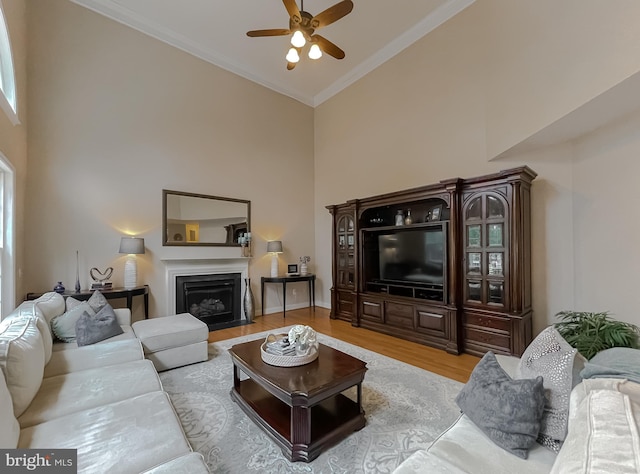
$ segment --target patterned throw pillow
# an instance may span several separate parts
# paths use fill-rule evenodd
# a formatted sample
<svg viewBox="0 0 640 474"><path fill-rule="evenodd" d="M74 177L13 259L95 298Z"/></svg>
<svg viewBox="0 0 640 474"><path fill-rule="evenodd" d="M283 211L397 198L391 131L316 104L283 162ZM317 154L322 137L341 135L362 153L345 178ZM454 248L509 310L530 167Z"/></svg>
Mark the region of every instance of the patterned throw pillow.
<svg viewBox="0 0 640 474"><path fill-rule="evenodd" d="M90 316L95 316L95 312L87 302L81 302L81 303L62 314L52 319L51 326L52 331L59 340L66 342L75 342L76 338L75 328L78 320L86 311Z"/></svg>
<svg viewBox="0 0 640 474"><path fill-rule="evenodd" d="M528 451L536 442L544 407L544 394L542 377L514 380L502 368L492 352L487 352L474 369L467 384L463 388L456 398L456 402L467 417L497 445L517 456L524 459L528 458Z"/></svg>
<svg viewBox="0 0 640 474"><path fill-rule="evenodd" d="M537 442L558 453L567 434L570 394L574 386L580 382L580 372L584 367L586 360L576 349L569 345L566 341L553 326L549 326L538 335L527 348L521 357L516 374L516 378L527 378L542 376L545 392L545 407Z"/></svg>
<svg viewBox="0 0 640 474"><path fill-rule="evenodd" d="M96 290L87 301L95 313L99 312L104 306L108 304L108 301L100 291ZM66 297L66 310L68 311L75 308L83 302L71 297Z"/></svg>
<svg viewBox="0 0 640 474"><path fill-rule="evenodd" d="M83 302L71 297L67 297L65 301L66 311L68 311L81 304Z"/></svg>

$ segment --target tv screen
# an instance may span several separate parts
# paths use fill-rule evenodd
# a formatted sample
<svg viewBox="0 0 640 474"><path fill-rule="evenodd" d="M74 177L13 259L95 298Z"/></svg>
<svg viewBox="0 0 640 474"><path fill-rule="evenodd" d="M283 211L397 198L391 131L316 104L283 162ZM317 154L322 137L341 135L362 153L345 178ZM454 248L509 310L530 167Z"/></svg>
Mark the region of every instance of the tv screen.
<svg viewBox="0 0 640 474"><path fill-rule="evenodd" d="M442 284L444 276L445 244L445 232L442 226L428 228L407 230L378 235L379 274L381 280L396 281L405 281L414 283L437 284Z"/></svg>

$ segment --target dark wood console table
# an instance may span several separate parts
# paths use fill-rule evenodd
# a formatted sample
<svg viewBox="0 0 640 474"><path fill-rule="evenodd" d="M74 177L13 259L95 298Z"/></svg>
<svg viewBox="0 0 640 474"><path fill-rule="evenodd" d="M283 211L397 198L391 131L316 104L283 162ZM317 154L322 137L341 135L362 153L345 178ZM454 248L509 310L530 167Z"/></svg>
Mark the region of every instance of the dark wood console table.
<svg viewBox="0 0 640 474"><path fill-rule="evenodd" d="M149 315L149 285L144 285L132 288L114 288L107 290L103 289L99 290L107 300L119 298L126 298L127 309L132 310L132 300L134 296L144 296L144 305L145 319L148 319ZM80 301L87 301L96 290L85 289L80 291L79 293L74 291L67 291L61 295L66 299L68 297L72 297ZM32 300L36 299L44 294L44 293L28 293L26 297L27 300Z"/></svg>
<svg viewBox="0 0 640 474"><path fill-rule="evenodd" d="M315 310L315 281L316 277L315 274L306 274L308 275L290 276L266 277L261 277L261 297L263 312L266 307L264 294L265 283L280 283L283 287L283 317L286 317L286 287L287 283L307 281L309 286L309 306Z"/></svg>

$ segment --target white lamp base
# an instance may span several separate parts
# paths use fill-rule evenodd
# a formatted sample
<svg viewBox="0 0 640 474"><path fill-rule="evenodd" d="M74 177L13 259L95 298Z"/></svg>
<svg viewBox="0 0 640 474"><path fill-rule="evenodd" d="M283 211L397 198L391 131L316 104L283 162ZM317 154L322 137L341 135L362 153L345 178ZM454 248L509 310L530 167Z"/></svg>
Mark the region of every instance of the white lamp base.
<svg viewBox="0 0 640 474"><path fill-rule="evenodd" d="M125 263L124 272L124 288L128 289L133 288L137 286L137 266L136 257L133 255L129 255Z"/></svg>
<svg viewBox="0 0 640 474"><path fill-rule="evenodd" d="M277 254L273 254L272 256L271 267L271 277L277 277L278 275L278 259Z"/></svg>

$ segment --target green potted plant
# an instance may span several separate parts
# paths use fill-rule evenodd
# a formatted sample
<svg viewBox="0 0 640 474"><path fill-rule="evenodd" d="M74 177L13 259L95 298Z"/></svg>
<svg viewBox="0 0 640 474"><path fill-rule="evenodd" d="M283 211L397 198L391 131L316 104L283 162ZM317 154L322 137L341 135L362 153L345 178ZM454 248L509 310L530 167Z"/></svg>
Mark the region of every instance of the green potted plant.
<svg viewBox="0 0 640 474"><path fill-rule="evenodd" d="M640 334L640 328L630 323L615 320L610 317L608 312L601 312L597 313L591 312L561 311L555 316L561 320L554 325L558 331L569 344L580 352L586 359L590 359L600 351L613 347L623 347L638 348L638 338Z"/></svg>

